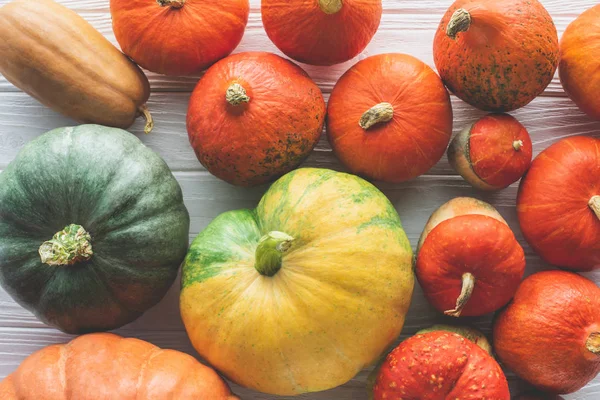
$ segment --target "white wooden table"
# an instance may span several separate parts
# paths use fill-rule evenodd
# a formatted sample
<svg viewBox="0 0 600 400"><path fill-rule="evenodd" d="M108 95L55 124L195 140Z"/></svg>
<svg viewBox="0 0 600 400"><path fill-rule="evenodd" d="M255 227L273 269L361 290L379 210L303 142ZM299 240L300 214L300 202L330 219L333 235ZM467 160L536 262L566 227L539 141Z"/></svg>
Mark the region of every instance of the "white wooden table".
<svg viewBox="0 0 600 400"><path fill-rule="evenodd" d="M201 167L188 143L185 122L189 96L198 78L169 78L149 73L153 92L148 104L157 125L150 135L143 135L143 123L139 120L130 130L165 159L182 185L186 204L191 214L190 240L217 215L227 210L255 206L266 187L244 189L231 186L216 179ZM444 158L428 174L408 183L399 185L383 184L378 185L396 206L411 242L415 245L427 218L439 205L456 196L474 196L494 204L508 221L526 250L528 274L548 268L525 243L519 230L515 211L516 185L498 193L486 194L472 190L451 168ZM303 66L323 90L326 100L339 76L359 59L375 54L387 52L402 52L412 54L433 66L432 46L434 34L440 19L453 0L384 0L384 13L379 30L368 48L355 60L329 68ZM24 144L51 129L75 123L49 110L7 82L0 75L0 171L10 162ZM513 113L528 129L533 138L535 155L560 138L580 134L600 136L600 123L592 121L582 114L565 95L556 77L544 94L528 106ZM44 325L0 290L0 379L16 368L23 359L36 350L53 343L68 341L71 337ZM162 302L135 322L117 331L121 335L138 337L166 348L171 348L195 354L180 319L178 307L178 283ZM109 0L58 0L79 13L115 44L109 12ZM263 31L260 14L260 0L251 0L251 13L244 39L236 51L260 50L279 53ZM596 4L595 0L541 0L552 15L560 34L577 15ZM417 287L402 338L443 319L428 304ZM364 371L342 387L327 392L299 396L304 399L325 400L366 400L365 381L369 371ZM305 165L342 170L324 136ZM483 114L453 97L456 132ZM570 399L600 399L600 377L581 391L565 398ZM278 397L258 393L232 385L234 391L246 400L273 399ZM508 371L508 377L514 393L518 393L527 386ZM470 321L489 334L491 317ZM600 272L586 274L600 284ZM10 0L0 0L1 6Z"/></svg>

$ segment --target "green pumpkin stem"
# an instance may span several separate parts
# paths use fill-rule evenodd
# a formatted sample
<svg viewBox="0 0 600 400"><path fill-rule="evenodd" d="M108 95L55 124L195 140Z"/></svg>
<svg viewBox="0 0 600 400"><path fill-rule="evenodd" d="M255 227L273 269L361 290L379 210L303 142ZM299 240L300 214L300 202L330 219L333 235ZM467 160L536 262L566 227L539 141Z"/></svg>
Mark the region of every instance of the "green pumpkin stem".
<svg viewBox="0 0 600 400"><path fill-rule="evenodd" d="M594 195L589 201L589 206L598 218L599 220L600 218L600 195Z"/></svg>
<svg viewBox="0 0 600 400"><path fill-rule="evenodd" d="M39 249L39 254L43 263L53 266L66 266L76 264L77 262L89 260L93 254L91 243L91 236L81 225L71 224L61 231L55 234L52 239L43 243Z"/></svg>
<svg viewBox="0 0 600 400"><path fill-rule="evenodd" d="M271 277L275 275L280 270L282 263L283 254L288 251L291 247L294 239L290 236L282 232L272 231L261 238L257 247L255 255L255 268L261 275Z"/></svg>
<svg viewBox="0 0 600 400"><path fill-rule="evenodd" d="M324 13L329 14L335 14L341 10L343 6L343 1L341 0L318 0L318 4L320 8Z"/></svg>
<svg viewBox="0 0 600 400"><path fill-rule="evenodd" d="M166 7L168 6L172 8L179 9L183 7L185 3L185 0L157 0L157 3L162 7Z"/></svg>
<svg viewBox="0 0 600 400"><path fill-rule="evenodd" d="M470 13L462 8L455 11L450 20L447 26L446 32L447 36L454 40L455 40L459 32L464 32L468 31L472 23L472 19Z"/></svg>
<svg viewBox="0 0 600 400"><path fill-rule="evenodd" d="M226 101L233 106L237 106L243 103L247 103L250 101L250 97L248 96L246 91L244 87L238 83L234 83L229 86L226 92Z"/></svg>
<svg viewBox="0 0 600 400"><path fill-rule="evenodd" d="M363 129L367 130L377 124L388 122L393 119L394 113L394 109L391 103L383 102L374 106L363 114L359 122L359 124Z"/></svg>
<svg viewBox="0 0 600 400"><path fill-rule="evenodd" d="M469 273L462 274L462 287L460 295L457 300L455 309L446 311L443 314L454 317L460 317L461 313L472 295L475 284L475 278L473 274Z"/></svg>
<svg viewBox="0 0 600 400"><path fill-rule="evenodd" d="M138 110L139 113L145 118L146 122L144 129L145 134L149 134L153 129L154 127L154 123L153 118L147 106L146 105L142 105Z"/></svg>
<svg viewBox="0 0 600 400"><path fill-rule="evenodd" d="M600 355L600 332L595 332L590 334L586 342L586 349L596 355Z"/></svg>

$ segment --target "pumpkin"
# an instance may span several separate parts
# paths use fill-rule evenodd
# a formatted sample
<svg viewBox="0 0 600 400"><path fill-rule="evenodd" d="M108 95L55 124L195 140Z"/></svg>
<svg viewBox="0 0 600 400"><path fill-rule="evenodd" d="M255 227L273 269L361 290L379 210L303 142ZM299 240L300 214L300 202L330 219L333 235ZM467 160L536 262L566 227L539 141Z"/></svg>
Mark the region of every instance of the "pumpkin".
<svg viewBox="0 0 600 400"><path fill-rule="evenodd" d="M348 70L335 85L328 104L327 132L329 141L336 155L349 170L370 179L391 182L403 182L423 174L433 167L443 155L452 135L452 109L448 93L436 73L424 63L412 56L401 54L383 54L364 59Z"/></svg>
<svg viewBox="0 0 600 400"><path fill-rule="evenodd" d="M373 400L396 399L417 399L426 400L449 399L475 399L510 400L510 395L507 380L497 362L485 351L469 340L455 333L442 331L418 334L404 341L388 355L379 372L373 391Z"/></svg>
<svg viewBox="0 0 600 400"><path fill-rule="evenodd" d="M249 16L249 0L110 0L110 8L115 36L123 51L143 68L157 73L169 75L189 75L198 73L231 53L241 41Z"/></svg>
<svg viewBox="0 0 600 400"><path fill-rule="evenodd" d="M512 303L498 316L493 328L494 346L499 359L519 376L540 389L553 393L565 394L574 392L582 388L600 372L600 289L591 281L574 273L562 271L545 271L526 278L518 290Z"/></svg>
<svg viewBox="0 0 600 400"><path fill-rule="evenodd" d="M294 169L308 156L317 143L322 132L326 111L323 97L319 89L303 70L291 62L271 53L259 52L249 52L234 55L222 60L211 67L197 85L191 97L187 119L187 126L190 142L200 162L215 176L235 185L253 186L269 182Z"/></svg>
<svg viewBox="0 0 600 400"><path fill-rule="evenodd" d="M93 123L126 129L130 127L138 116L143 115L146 119L145 133L149 133L154 126L152 118L145 104L150 96L149 82L141 70L87 22L73 11L50 0L16 0L0 8L0 60L0 73L11 83L53 110L82 123Z"/></svg>
<svg viewBox="0 0 600 400"><path fill-rule="evenodd" d="M142 340L131 338L123 338L114 334L100 333L81 336L66 344L52 345L38 351L26 358L15 372L0 382L0 397L4 400L41 400L66 399L89 400L176 400L195 400L200 399L223 400L240 400L232 395L227 385L216 373L187 354L172 350L164 350Z"/></svg>
<svg viewBox="0 0 600 400"><path fill-rule="evenodd" d="M491 345L483 333L476 329L464 326L447 325L441 324L436 324L429 328L418 331L416 335L421 335L433 332L442 331L448 332L455 333L469 340L477 345L489 354L493 356L493 350Z"/></svg>
<svg viewBox="0 0 600 400"><path fill-rule="evenodd" d="M551 16L538 0L457 0L448 10L441 21L434 40L434 61L440 75L447 87L458 97L469 104L486 111L505 112L517 109L526 105L543 92L552 80L558 64L559 54L558 35Z"/></svg>
<svg viewBox="0 0 600 400"><path fill-rule="evenodd" d="M189 217L182 200L181 189L164 161L132 135L123 130L93 125L84 125L74 128L60 128L42 135L25 146L0 176L0 284L21 305L34 313L42 321L69 333L78 333L113 329L135 320L146 310L159 302L174 281L188 246Z"/></svg>
<svg viewBox="0 0 600 400"><path fill-rule="evenodd" d="M600 102L594 89L600 85L600 76L598 72L600 68L600 63L594 55L600 50L600 42L597 37L600 32L600 5L596 5L583 13L568 26L561 39L560 44L559 76L563 87L568 96L574 101L579 108L591 117L600 120Z"/></svg>
<svg viewBox="0 0 600 400"><path fill-rule="evenodd" d="M256 210L230 211L219 216L194 240L184 263L180 304L182 318L191 341L201 356L232 380L242 385L270 394L289 395L325 390L344 384L365 367L375 362L400 334L409 305L414 285L411 248L394 207L381 192L369 183L355 176L323 169L307 169L293 171L276 181L262 198Z"/></svg>
<svg viewBox="0 0 600 400"><path fill-rule="evenodd" d="M530 166L532 158L532 143L527 129L513 117L507 114L490 114L485 116L459 133L452 141L448 150L448 159L453 168L468 182L477 189L491 191L504 189L520 179Z"/></svg>
<svg viewBox="0 0 600 400"><path fill-rule="evenodd" d="M523 277L525 266L524 252L507 223L491 205L472 198L456 198L442 206L431 216L420 239L415 272L427 299L438 310L452 317L467 316L480 316L496 311L508 303L516 291Z"/></svg>
<svg viewBox="0 0 600 400"><path fill-rule="evenodd" d="M531 246L546 262L565 268L580 271L588 271L600 267L600 177L600 155L598 151L600 147L600 139L580 136L564 139L554 144L541 153L533 162L528 173L521 183L517 200L517 212L522 232Z"/></svg>
<svg viewBox="0 0 600 400"><path fill-rule="evenodd" d="M262 0L261 5L262 19L267 35L280 50L288 56L300 62L316 65L331 65L341 63L352 59L365 49L378 29L382 13L382 0L288 0L284 2L277 0Z"/></svg>

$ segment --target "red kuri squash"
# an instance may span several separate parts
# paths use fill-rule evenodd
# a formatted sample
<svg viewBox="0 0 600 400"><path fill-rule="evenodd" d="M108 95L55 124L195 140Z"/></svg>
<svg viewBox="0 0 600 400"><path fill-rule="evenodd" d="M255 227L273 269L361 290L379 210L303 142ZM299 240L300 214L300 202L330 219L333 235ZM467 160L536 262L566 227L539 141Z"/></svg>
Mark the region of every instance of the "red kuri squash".
<svg viewBox="0 0 600 400"><path fill-rule="evenodd" d="M454 317L465 316L480 316L496 311L508 303L516 291L522 279L525 268L524 251L517 241L513 233L502 217L491 205L472 198L456 198L442 206L432 215L425 228L420 240L416 264L416 274L426 297L437 310Z"/></svg>
<svg viewBox="0 0 600 400"><path fill-rule="evenodd" d="M521 183L517 200L517 211L522 232L529 243L546 261L557 266L578 271L589 271L600 267L600 139L580 136L564 139L546 149L534 160L528 173Z"/></svg>
<svg viewBox="0 0 600 400"><path fill-rule="evenodd" d="M434 60L440 75L448 88L464 101L482 110L502 112L509 111L525 106L542 93L551 81L558 65L559 51L557 31L550 15L538 0L457 0L449 9L442 19L435 37L434 46Z"/></svg>
<svg viewBox="0 0 600 400"><path fill-rule="evenodd" d="M288 56L300 62L317 65L331 65L347 61L359 54L368 45L378 28L382 13L382 0L262 0L262 20L268 36L280 50Z"/></svg>
<svg viewBox="0 0 600 400"><path fill-rule="evenodd" d="M452 133L452 109L448 93L437 74L425 64L412 56L401 54L384 54L370 57L359 62L345 73L336 84L329 100L327 130L329 140L336 155L352 172L371 179L392 182L406 181L425 173L437 163L444 154Z"/></svg>
<svg viewBox="0 0 600 400"><path fill-rule="evenodd" d="M576 104L579 108L593 118L600 119L600 97L597 89L600 85L600 60L597 56L600 51L600 5L596 5L582 14L568 26L562 37L560 44L561 52L560 56L559 71L561 82L566 93Z"/></svg>
<svg viewBox="0 0 600 400"><path fill-rule="evenodd" d="M198 73L233 51L241 41L249 17L249 0L110 0L110 8L115 36L124 53L144 68L157 73L169 75L188 75Z"/></svg>
<svg viewBox="0 0 600 400"><path fill-rule="evenodd" d="M494 325L494 347L500 360L522 378L540 389L555 393L565 394L574 392L582 388L600 372L600 289L592 281L573 273L562 271L546 271L529 276L519 288L512 303L500 313Z"/></svg>
<svg viewBox="0 0 600 400"><path fill-rule="evenodd" d="M319 88L301 68L291 62L271 53L250 52L232 55L212 66L201 79L191 97L187 119L187 127L190 141L200 162L214 175L230 183L245 186L252 186L268 182L294 169L307 157L317 143L322 133L326 109L324 100Z"/></svg>

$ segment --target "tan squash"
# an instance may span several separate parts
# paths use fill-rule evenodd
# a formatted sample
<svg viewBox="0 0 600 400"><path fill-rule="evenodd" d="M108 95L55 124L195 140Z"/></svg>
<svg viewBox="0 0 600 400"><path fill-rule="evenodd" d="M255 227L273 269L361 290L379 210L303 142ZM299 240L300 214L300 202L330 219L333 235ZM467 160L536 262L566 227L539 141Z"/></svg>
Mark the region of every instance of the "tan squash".
<svg viewBox="0 0 600 400"><path fill-rule="evenodd" d="M140 114L147 119L145 130L148 134L154 125L145 104L150 94L150 84L142 71L79 15L65 7L50 0L16 0L0 8L0 73L10 82L50 108L81 123L92 123L126 129L130 127Z"/></svg>

